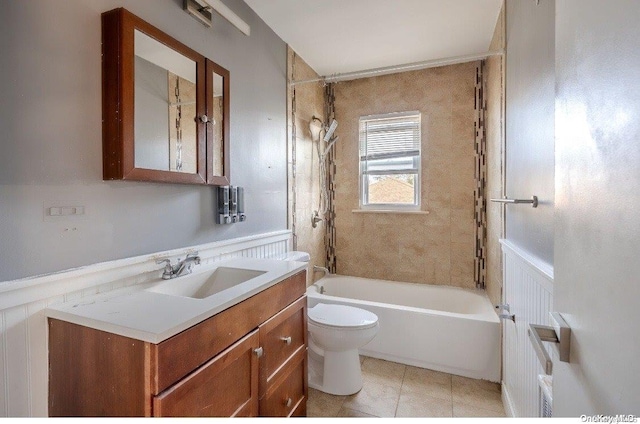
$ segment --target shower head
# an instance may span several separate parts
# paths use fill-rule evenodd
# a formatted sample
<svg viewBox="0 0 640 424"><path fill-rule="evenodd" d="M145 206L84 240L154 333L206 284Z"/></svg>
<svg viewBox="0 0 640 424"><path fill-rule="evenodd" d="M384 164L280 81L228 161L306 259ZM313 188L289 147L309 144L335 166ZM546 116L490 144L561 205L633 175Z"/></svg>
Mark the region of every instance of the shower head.
<svg viewBox="0 0 640 424"><path fill-rule="evenodd" d="M323 138L323 139L325 142L329 142L338 125L338 123L334 118L326 133Z"/></svg>

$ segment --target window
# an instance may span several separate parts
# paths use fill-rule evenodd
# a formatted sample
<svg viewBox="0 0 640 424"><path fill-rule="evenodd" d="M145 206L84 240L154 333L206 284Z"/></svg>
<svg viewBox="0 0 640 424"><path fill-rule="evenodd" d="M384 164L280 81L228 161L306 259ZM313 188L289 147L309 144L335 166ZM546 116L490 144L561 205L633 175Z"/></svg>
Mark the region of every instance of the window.
<svg viewBox="0 0 640 424"><path fill-rule="evenodd" d="M360 209L376 209L415 210L420 208L421 144L421 116L419 112L403 112L361 117L359 123L360 145Z"/></svg>

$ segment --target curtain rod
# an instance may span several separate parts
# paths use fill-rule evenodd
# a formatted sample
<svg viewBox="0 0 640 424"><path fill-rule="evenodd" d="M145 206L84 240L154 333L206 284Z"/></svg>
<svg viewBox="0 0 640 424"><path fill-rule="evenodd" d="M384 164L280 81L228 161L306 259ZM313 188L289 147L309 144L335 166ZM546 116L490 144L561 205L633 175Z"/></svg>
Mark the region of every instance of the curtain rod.
<svg viewBox="0 0 640 424"><path fill-rule="evenodd" d="M293 86L300 84L319 82L328 83L373 76L389 74L403 71L418 70L441 66L450 65L484 59L491 56L497 56L505 54L503 50L491 51L481 54L475 54L458 56L412 63L407 64L376 68L367 70L343 73L334 74L317 78L297 81L291 81L288 85Z"/></svg>

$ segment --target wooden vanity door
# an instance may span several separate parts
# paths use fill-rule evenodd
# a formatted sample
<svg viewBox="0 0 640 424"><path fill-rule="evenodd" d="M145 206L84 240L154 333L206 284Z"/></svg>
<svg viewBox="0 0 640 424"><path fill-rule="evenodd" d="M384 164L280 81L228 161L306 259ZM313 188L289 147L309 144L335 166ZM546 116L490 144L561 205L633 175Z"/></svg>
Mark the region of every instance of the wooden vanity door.
<svg viewBox="0 0 640 424"><path fill-rule="evenodd" d="M258 357L254 351L259 345L258 329L249 334L180 381L154 398L153 403L153 415L157 417L227 417L231 416L248 417L258 416Z"/></svg>

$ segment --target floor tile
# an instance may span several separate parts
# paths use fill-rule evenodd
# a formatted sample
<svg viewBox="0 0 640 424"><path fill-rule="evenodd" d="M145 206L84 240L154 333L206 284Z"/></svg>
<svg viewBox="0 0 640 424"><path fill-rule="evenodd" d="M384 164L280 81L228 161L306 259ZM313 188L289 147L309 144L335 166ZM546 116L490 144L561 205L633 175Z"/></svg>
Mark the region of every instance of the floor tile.
<svg viewBox="0 0 640 424"><path fill-rule="evenodd" d="M343 404L344 407L362 412L380 417L394 417L396 408L398 402L400 391L400 387L369 380L365 380L364 385L361 391L353 395L347 396Z"/></svg>
<svg viewBox="0 0 640 424"><path fill-rule="evenodd" d="M362 390L356 394L348 396L334 396L310 388L307 409L309 417L482 417L505 417L499 384L481 380L476 380L372 358L361 356L361 360L364 384Z"/></svg>
<svg viewBox="0 0 640 424"><path fill-rule="evenodd" d="M425 396L418 393L405 393L407 392L401 394L396 413L396 417L452 417L452 402L450 398L448 400Z"/></svg>
<svg viewBox="0 0 640 424"><path fill-rule="evenodd" d="M307 416L312 417L333 417L337 415L341 408L345 399L345 396L337 396L325 393L309 387L309 397L307 403Z"/></svg>
<svg viewBox="0 0 640 424"><path fill-rule="evenodd" d="M398 389L401 387L406 368L405 365L383 360L367 357L362 364L362 372L365 383L370 382L388 385Z"/></svg>
<svg viewBox="0 0 640 424"><path fill-rule="evenodd" d="M463 404L498 412L504 412L501 396L500 384L486 381L457 376L452 376L452 394L454 404Z"/></svg>
<svg viewBox="0 0 640 424"><path fill-rule="evenodd" d="M376 416L368 414L355 410L343 407L339 412L338 411L337 417L362 417L377 418Z"/></svg>
<svg viewBox="0 0 640 424"><path fill-rule="evenodd" d="M476 407L471 405L462 404L454 403L453 408L453 416L456 417L505 417L506 415L504 411L494 411Z"/></svg>
<svg viewBox="0 0 640 424"><path fill-rule="evenodd" d="M409 366L407 367L402 385L402 393L414 393L446 400L452 400L452 377L450 374Z"/></svg>

